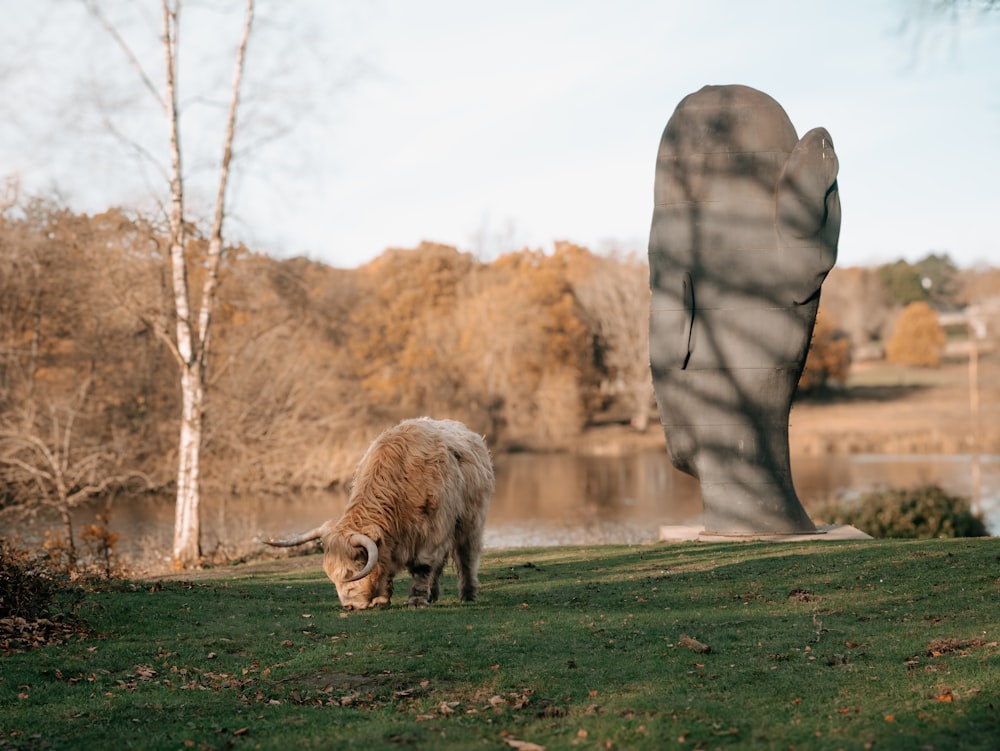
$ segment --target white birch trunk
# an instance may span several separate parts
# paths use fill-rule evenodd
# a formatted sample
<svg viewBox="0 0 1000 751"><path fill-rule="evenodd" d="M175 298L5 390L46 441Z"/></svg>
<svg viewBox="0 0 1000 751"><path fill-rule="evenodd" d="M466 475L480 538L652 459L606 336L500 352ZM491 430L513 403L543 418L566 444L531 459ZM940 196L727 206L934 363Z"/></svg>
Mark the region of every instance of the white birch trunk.
<svg viewBox="0 0 1000 751"><path fill-rule="evenodd" d="M177 20L177 9L170 10L169 0L163 0L167 65L167 107L171 130L171 191L172 199L171 222L171 257L177 325L177 352L181 370L182 413L179 448L173 555L175 569L187 568L198 564L201 557L200 534L200 470L207 363L212 315L216 297L223 244L223 226L225 214L225 199L246 49L252 26L254 11L254 0L246 0L245 22L235 64L231 103L226 127L215 211L210 237L205 275L196 327L191 307L185 253L186 241L183 222L183 187L175 79Z"/></svg>
<svg viewBox="0 0 1000 751"><path fill-rule="evenodd" d="M186 235L184 225L184 194L176 83L177 28L179 8L163 0L164 44L166 71L166 93L164 104L169 125L171 166L170 175L171 208L170 217L170 260L176 322L176 351L181 372L182 413L179 443L173 555L175 568L185 568L197 564L200 558L199 502L199 466L201 438L202 379L195 353L196 336L192 326L186 256Z"/></svg>
<svg viewBox="0 0 1000 751"><path fill-rule="evenodd" d="M203 377L198 368L183 370L181 379L182 393L182 414L179 446L174 545L173 552L175 567L184 568L197 565L201 556L199 503L200 499L199 474L204 390Z"/></svg>

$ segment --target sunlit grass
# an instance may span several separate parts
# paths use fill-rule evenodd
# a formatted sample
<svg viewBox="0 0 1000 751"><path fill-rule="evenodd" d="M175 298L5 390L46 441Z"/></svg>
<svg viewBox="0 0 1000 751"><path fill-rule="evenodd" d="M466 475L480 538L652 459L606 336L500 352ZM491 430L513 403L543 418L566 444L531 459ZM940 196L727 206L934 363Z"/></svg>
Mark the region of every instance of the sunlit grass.
<svg viewBox="0 0 1000 751"><path fill-rule="evenodd" d="M657 749L666 748L995 748L1000 732L1000 584L1000 542L989 539L909 542L673 544L493 551L483 560L481 601L460 606L453 576L446 577L442 602L421 611L399 607L344 616L316 558L315 568L274 573L252 563L228 580L129 584L89 595L80 612L94 631L86 640L3 657L0 684L0 748L502 748L509 747Z"/></svg>

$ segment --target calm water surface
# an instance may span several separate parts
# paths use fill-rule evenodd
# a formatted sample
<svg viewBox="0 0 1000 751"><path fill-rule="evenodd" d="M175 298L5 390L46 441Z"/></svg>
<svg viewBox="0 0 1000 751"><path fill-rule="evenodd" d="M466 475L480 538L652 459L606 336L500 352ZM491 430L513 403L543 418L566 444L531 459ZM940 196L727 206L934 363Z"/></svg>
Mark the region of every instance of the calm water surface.
<svg viewBox="0 0 1000 751"><path fill-rule="evenodd" d="M665 453L655 451L620 457L588 457L565 454L515 454L496 457L497 490L487 519L486 547L540 546L562 544L635 543L657 540L659 525L698 524L701 508L697 481L673 469ZM860 455L793 459L793 474L797 490L808 511L831 498L847 498L871 490L933 483L956 495L973 496L973 461L968 455L928 456ZM311 493L295 495L203 498L203 550L239 556L261 550L259 539L305 531L342 512L346 499L342 493ZM167 564L172 540L173 498L156 498L112 508L110 528L119 535L118 551L128 565L155 568ZM991 533L1000 534L1000 455L980 457L981 507ZM14 524L13 532L29 542L43 530L46 519ZM93 521L93 509L77 514L77 528Z"/></svg>

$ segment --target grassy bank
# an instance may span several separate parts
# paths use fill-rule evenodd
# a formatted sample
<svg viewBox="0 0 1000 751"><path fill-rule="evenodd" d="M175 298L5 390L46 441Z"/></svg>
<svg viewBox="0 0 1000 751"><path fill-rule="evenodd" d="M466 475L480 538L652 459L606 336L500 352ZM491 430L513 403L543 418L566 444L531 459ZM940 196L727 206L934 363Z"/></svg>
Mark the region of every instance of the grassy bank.
<svg viewBox="0 0 1000 751"><path fill-rule="evenodd" d="M85 639L0 658L0 749L125 748L164 749L203 748L546 748L550 749L775 748L995 749L1000 739L1000 542L980 539L916 542L659 544L655 546L535 549L489 552L484 560L480 603L458 606L453 575L445 579L444 601L424 610L391 609L343 616L317 557L238 567L222 579L131 583L88 594L78 612L94 631ZM396 583L400 602L409 582Z"/></svg>

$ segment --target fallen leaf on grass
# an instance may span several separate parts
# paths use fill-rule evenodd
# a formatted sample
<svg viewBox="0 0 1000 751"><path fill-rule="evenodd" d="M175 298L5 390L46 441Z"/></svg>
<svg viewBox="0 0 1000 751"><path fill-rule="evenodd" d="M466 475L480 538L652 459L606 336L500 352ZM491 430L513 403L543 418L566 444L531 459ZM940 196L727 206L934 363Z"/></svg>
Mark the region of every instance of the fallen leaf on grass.
<svg viewBox="0 0 1000 751"><path fill-rule="evenodd" d="M520 751L545 751L546 746L539 745L529 741L524 741L511 737L509 737L504 739L509 746Z"/></svg>
<svg viewBox="0 0 1000 751"><path fill-rule="evenodd" d="M911 669L919 665L923 657L937 658L949 655L967 656L972 649L982 647L997 647L997 641L988 642L981 638L976 638L964 640L948 637L932 639L924 652L905 658L904 663ZM929 665L927 669L933 669Z"/></svg>
<svg viewBox="0 0 1000 751"><path fill-rule="evenodd" d="M739 728L734 727L729 728L713 730L713 736L736 736L740 734Z"/></svg>
<svg viewBox="0 0 1000 751"><path fill-rule="evenodd" d="M701 642L683 633L679 638L678 642L680 645L700 654L708 654L711 650L711 646Z"/></svg>
<svg viewBox="0 0 1000 751"><path fill-rule="evenodd" d="M61 621L57 616L55 621L47 618L27 619L15 616L0 618L0 654L9 655L48 645L59 645L65 643L76 633L85 633L85 628Z"/></svg>
<svg viewBox="0 0 1000 751"><path fill-rule="evenodd" d="M515 709L523 709L531 702L531 697L534 693L534 689L523 689L520 694L510 694L513 698L513 705Z"/></svg>
<svg viewBox="0 0 1000 751"><path fill-rule="evenodd" d="M928 644L927 651L927 656L936 657L953 653L966 654L970 648L985 646L996 646L996 642L988 643L983 638L975 638L968 640L962 640L954 638L944 637L946 638L935 638Z"/></svg>
<svg viewBox="0 0 1000 751"><path fill-rule="evenodd" d="M557 705L547 700L543 700L539 703L540 709L535 715L541 719L549 719L565 717L568 713L567 709ZM589 708L586 713L590 713ZM591 705L595 707L598 705Z"/></svg>
<svg viewBox="0 0 1000 751"><path fill-rule="evenodd" d="M806 589L795 588L790 591L788 595L788 599L805 603L812 602L817 599L815 593Z"/></svg>
<svg viewBox="0 0 1000 751"><path fill-rule="evenodd" d="M939 702L951 702L955 699L952 690L947 687L943 687L938 695L933 698Z"/></svg>

